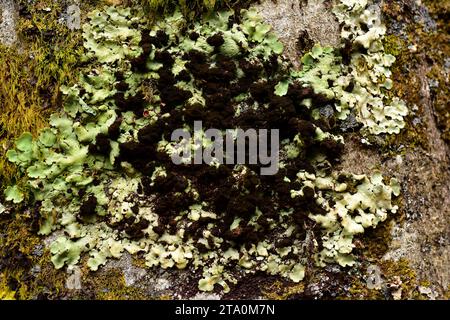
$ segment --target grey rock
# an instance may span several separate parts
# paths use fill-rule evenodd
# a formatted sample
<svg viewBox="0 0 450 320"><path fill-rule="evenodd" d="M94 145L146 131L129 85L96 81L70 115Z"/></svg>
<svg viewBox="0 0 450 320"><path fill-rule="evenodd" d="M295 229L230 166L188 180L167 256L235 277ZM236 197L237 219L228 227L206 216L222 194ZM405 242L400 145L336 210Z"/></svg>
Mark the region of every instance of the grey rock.
<svg viewBox="0 0 450 320"><path fill-rule="evenodd" d="M0 43L5 45L10 46L16 43L17 41L16 23L17 19L17 8L13 0L0 0Z"/></svg>

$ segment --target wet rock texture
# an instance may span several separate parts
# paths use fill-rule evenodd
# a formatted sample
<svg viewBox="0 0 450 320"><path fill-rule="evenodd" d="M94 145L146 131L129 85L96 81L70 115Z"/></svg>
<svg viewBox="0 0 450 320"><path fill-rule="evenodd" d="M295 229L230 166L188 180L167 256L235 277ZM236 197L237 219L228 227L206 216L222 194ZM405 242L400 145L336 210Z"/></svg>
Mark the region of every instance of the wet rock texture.
<svg viewBox="0 0 450 320"><path fill-rule="evenodd" d="M399 201L401 211L384 225L381 231L374 231L369 242L361 238L361 263L351 270L335 266L312 270L301 284L294 285L278 278L261 275L245 276L226 296L219 291L207 294L198 292L196 288L198 276L185 271L167 270L148 270L136 258L126 255L119 260L109 262L107 266L95 273L83 268L63 271L52 270L47 264L42 244L35 243L34 248L40 248L39 253L32 253L27 257L0 257L0 270L5 277L11 263L21 264L27 272L22 280L28 283L29 288L40 287L40 293L30 292L27 298L77 298L124 299L151 298L233 299L248 298L383 298L387 299L410 298L448 298L450 258L450 153L449 146L442 137L442 114L448 118L448 99L445 113L442 99L436 99L436 80L448 85L448 47L435 43L431 50L426 39L439 32L437 21L443 15L433 15L424 5L412 0L401 1L379 3L385 15L389 38L401 43L394 72L394 91L406 101L411 112L406 129L399 136L374 138L371 145L363 144L361 135L349 133L345 138L345 150L339 168L345 171L368 174L375 169L381 170L384 175L398 178L402 186L402 195ZM257 5L259 13L271 24L285 46L287 58L299 67L298 57L316 42L326 45L336 46L339 42L339 26L329 9L330 1L266 0ZM9 46L18 41L15 28L17 9L13 0L0 0L0 42ZM367 266L379 266L382 284L367 287ZM430 75L430 70L443 70L446 78L435 80ZM0 277L0 298L2 281L7 282L10 290L21 285ZM9 228L0 231L2 237L7 237Z"/></svg>

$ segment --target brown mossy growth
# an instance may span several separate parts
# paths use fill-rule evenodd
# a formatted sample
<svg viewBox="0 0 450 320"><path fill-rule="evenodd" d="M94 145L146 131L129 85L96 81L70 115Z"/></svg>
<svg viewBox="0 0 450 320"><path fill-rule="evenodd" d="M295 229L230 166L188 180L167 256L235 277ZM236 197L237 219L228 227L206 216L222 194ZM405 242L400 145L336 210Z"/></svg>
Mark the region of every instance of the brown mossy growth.
<svg viewBox="0 0 450 320"><path fill-rule="evenodd" d="M306 30L301 30L297 38L296 44L296 48L299 54L299 56L302 56L308 52L312 49L314 45L314 41Z"/></svg>
<svg viewBox="0 0 450 320"><path fill-rule="evenodd" d="M7 279L7 275L0 273L0 300L15 300L16 298L16 291L14 291L11 287L11 285Z"/></svg>
<svg viewBox="0 0 450 320"><path fill-rule="evenodd" d="M443 297L444 300L450 300L450 284L445 291Z"/></svg>
<svg viewBox="0 0 450 320"><path fill-rule="evenodd" d="M121 124L123 120L121 117L120 117L115 120L115 121L108 129L108 138L112 140L117 140L119 137L121 132L120 127Z"/></svg>
<svg viewBox="0 0 450 320"><path fill-rule="evenodd" d="M126 285L123 271L114 267L113 269L109 269L105 272L90 273L86 272L82 277L82 288L79 292L73 293L74 297L73 298L102 300L141 300L156 299L150 296L142 289Z"/></svg>
<svg viewBox="0 0 450 320"><path fill-rule="evenodd" d="M400 219L400 215L394 216L390 215L386 221L381 224L376 227L378 228L372 228L365 230L364 236L356 237L355 242L357 246L353 252L355 255L361 254L361 259L371 262L375 262L382 258L387 251L392 240L392 229L395 222Z"/></svg>
<svg viewBox="0 0 450 320"><path fill-rule="evenodd" d="M131 255L131 264L136 267L142 269L148 269L148 266L146 265L146 261L142 254Z"/></svg>
<svg viewBox="0 0 450 320"><path fill-rule="evenodd" d="M432 86L432 95L438 128L441 130L443 139L450 145L450 98L449 73L447 64L450 53L450 26L449 22L450 10L450 0L444 0L438 1L426 0L424 3L430 11L430 15L435 19L438 28L432 34L425 38L428 40L424 47L430 56L429 58L432 62L432 66L428 76L435 81L436 85ZM430 48L432 49L430 53Z"/></svg>
<svg viewBox="0 0 450 320"><path fill-rule="evenodd" d="M50 300L59 299L67 297L69 292L66 287L67 273L63 270L59 270L55 269L53 264L50 261L51 255L49 251L45 250L43 254L35 261L34 268L39 271L30 270L25 280L20 282L26 287L26 294L19 298L22 299Z"/></svg>
<svg viewBox="0 0 450 320"><path fill-rule="evenodd" d="M389 260L381 260L375 264L380 268L381 274L381 289L368 289L366 279L367 275L354 276L351 286L346 295L339 298L344 299L387 300L393 299L393 292L401 288L401 299L418 299L424 297L418 293L417 288L419 284L417 280L415 271L409 266L409 262L403 258L397 261ZM395 285L394 289L391 288Z"/></svg>
<svg viewBox="0 0 450 320"><path fill-rule="evenodd" d="M290 282L278 280L263 288L262 291L264 298L271 300L287 300L293 297L303 294L305 289L305 285L303 282L296 284Z"/></svg>
<svg viewBox="0 0 450 320"><path fill-rule="evenodd" d="M385 300L386 298L381 290L371 289L367 288L367 284L364 280L356 277L347 293L343 296L339 297L339 299L344 300Z"/></svg>
<svg viewBox="0 0 450 320"><path fill-rule="evenodd" d="M232 285L232 290L221 297L225 300L254 299L257 297L265 296L265 292L270 290L271 285L275 283L280 283L280 287L284 285L287 286L293 285L290 282L280 279L280 277L267 275L261 272L258 272L252 275L246 275L241 278L236 284Z"/></svg>
<svg viewBox="0 0 450 320"><path fill-rule="evenodd" d="M30 299L56 299L64 295L65 273L60 270L56 270L50 261L50 253L45 249L41 238L37 236L33 227L35 218L32 212L27 211L22 213L13 215L3 216L0 221L0 229L4 231L5 236L0 238L0 296L9 294L9 298L19 299L23 300ZM9 291L5 293L3 283L8 285Z"/></svg>
<svg viewBox="0 0 450 320"><path fill-rule="evenodd" d="M402 294L402 299L409 299L413 298L416 293L415 291L417 287L418 283L415 272L410 266L408 261L404 259L401 259L397 261L387 260L389 261L383 261L380 265L381 270L384 278L385 278L387 283L391 283L395 281L395 277L400 277L401 282Z"/></svg>
<svg viewBox="0 0 450 320"><path fill-rule="evenodd" d="M149 227L149 221L145 220L141 220L138 222L133 221L127 224L126 227L125 231L129 238L135 240L137 240L145 236L144 230Z"/></svg>
<svg viewBox="0 0 450 320"><path fill-rule="evenodd" d="M399 34L391 33L385 37L384 44L387 53L395 55L397 60L392 68L394 85L393 90L388 93L389 97L397 96L405 100L410 107L417 109L406 118L407 124L405 129L398 135L390 137L385 140L384 147L388 153L396 153L397 148L402 145L414 148L419 146L427 150L429 149L426 132L426 126L420 122L423 117L423 98L421 94L424 85L429 85L437 124L442 133L443 138L448 144L450 140L450 125L448 73L445 69L445 62L450 53L450 38L447 19L450 6L450 1L424 1L431 15L436 21L436 29L431 28L429 23L418 20L415 14L418 9L414 9L404 2L394 2L384 3L383 12L387 22L388 30L398 30L400 24L405 30ZM426 74L430 79L429 83L425 84L420 80L419 74Z"/></svg>

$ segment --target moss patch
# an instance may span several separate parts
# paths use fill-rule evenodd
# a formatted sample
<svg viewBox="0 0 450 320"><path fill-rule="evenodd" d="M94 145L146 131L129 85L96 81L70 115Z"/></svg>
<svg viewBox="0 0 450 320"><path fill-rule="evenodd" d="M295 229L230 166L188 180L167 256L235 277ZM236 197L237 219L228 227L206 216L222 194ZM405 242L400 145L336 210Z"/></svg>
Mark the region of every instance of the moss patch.
<svg viewBox="0 0 450 320"><path fill-rule="evenodd" d="M134 287L126 286L124 276L122 271L118 269L110 269L106 272L96 273L89 273L84 277L83 282L84 287L83 292L79 294L78 298L87 298L83 295L88 294L92 299L105 300L136 300L153 299L145 293L145 291ZM114 282L110 280L114 278Z"/></svg>
<svg viewBox="0 0 450 320"><path fill-rule="evenodd" d="M379 289L369 289L365 277L355 277L349 290L348 289L348 294L340 298L347 299L363 299L376 300L393 299L392 291L394 291L393 287L395 284L395 291L398 290L397 287L401 289L401 299L409 299L418 298L420 295L417 290L417 286L418 284L414 270L409 265L407 260L402 259L398 261L393 261L391 260L378 262L377 265L380 269L381 273L381 283Z"/></svg>
<svg viewBox="0 0 450 320"><path fill-rule="evenodd" d="M0 45L0 100L2 104L2 112L0 116L0 166L0 190L17 177L15 169L6 161L5 156L6 150L12 146L12 142L24 131L32 132L34 136L42 128L47 125L48 116L61 105L61 98L60 87L64 84L68 84L76 78L78 61L83 50L80 33L69 31L64 21L60 21L66 8L59 2L47 0L40 0L31 4L27 1L18 1L19 13L18 25L19 43L15 46L10 48ZM92 6L89 1L83 1L82 10L86 10Z"/></svg>
<svg viewBox="0 0 450 320"><path fill-rule="evenodd" d="M264 297L271 300L287 300L294 296L301 295L304 291L305 287L305 283L295 284L288 283L278 280L262 290Z"/></svg>
<svg viewBox="0 0 450 320"><path fill-rule="evenodd" d="M394 87L392 93L406 100L411 106L416 108L415 115L410 115L407 119L407 129L395 139L386 139L386 148L392 151L402 144L413 148L419 146L425 149L429 149L426 139L426 126L422 124L419 119L423 119L422 98L421 93L423 84L420 80L418 73L426 73L429 79L428 84L431 90L431 96L437 124L442 133L442 137L448 144L450 140L449 84L449 80L448 59L450 55L450 41L448 21L448 16L450 5L450 1L424 1L432 18L436 20L436 29L431 28L428 21L422 21L414 16L414 11L402 2L394 3L385 3L383 10L390 30L395 30L385 38L385 47L392 54L396 56L397 60L392 69L393 73ZM418 66L424 66L424 70L417 70ZM402 26L402 31L398 31L398 26Z"/></svg>
<svg viewBox="0 0 450 320"><path fill-rule="evenodd" d="M450 26L448 22L450 13L450 0L436 1L426 0L425 4L428 8L432 17L437 21L437 29L432 33L423 37L424 43L424 48L430 57L432 64L431 70L427 75L435 81L432 87L432 96L435 108L438 127L441 130L443 139L450 145L450 96L449 75L450 39Z"/></svg>

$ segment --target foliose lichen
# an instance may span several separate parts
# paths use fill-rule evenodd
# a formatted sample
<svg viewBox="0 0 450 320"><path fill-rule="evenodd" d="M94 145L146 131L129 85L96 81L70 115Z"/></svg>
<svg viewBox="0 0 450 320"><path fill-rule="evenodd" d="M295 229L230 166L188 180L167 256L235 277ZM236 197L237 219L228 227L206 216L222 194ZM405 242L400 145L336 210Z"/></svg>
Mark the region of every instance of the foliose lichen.
<svg viewBox="0 0 450 320"><path fill-rule="evenodd" d="M369 176L335 172L332 167L342 150L343 137L335 132L333 122L323 117L323 109L331 109L334 118L343 119L353 110L369 133L398 133L404 124L403 119L407 112L404 103L396 99L387 104L383 90L391 87L389 67L394 58L383 53L381 39L385 31L375 7L367 7L367 2L342 1L335 9L336 16L344 24L342 37L351 47L338 49L315 47L302 58L303 70L295 70L281 57L283 46L254 10L218 12L188 26L182 14L177 12L158 20L149 30L143 15L132 8L117 6L91 12L83 29L86 67L74 86L60 88L65 97L64 110L51 116L50 127L41 131L37 140L25 132L6 156L26 175L27 187L11 186L6 191L7 200L20 203L28 193L37 204L41 218L40 234L47 235L58 231L60 235L50 246L52 261L56 268L78 264L83 253L90 255L86 266L95 271L110 258L119 258L124 251L143 254L147 266L154 267L201 270L200 291L211 291L217 283L227 292L230 283L237 282L237 272L252 273L259 271L282 276L298 282L304 279L309 259L314 259L317 265L336 262L343 266L353 266L353 236L375 226L397 210L390 198L399 194L398 182L393 178L388 185L379 172ZM273 180L260 178L250 166L203 166L192 174L187 167L175 167L167 160L174 148L168 141L169 130L180 126L191 131L188 121L198 116L213 127L226 128L225 124L252 125L280 125L285 129L279 165L281 171ZM213 193L220 177L228 182ZM224 188L229 188L232 197L224 197Z"/></svg>

